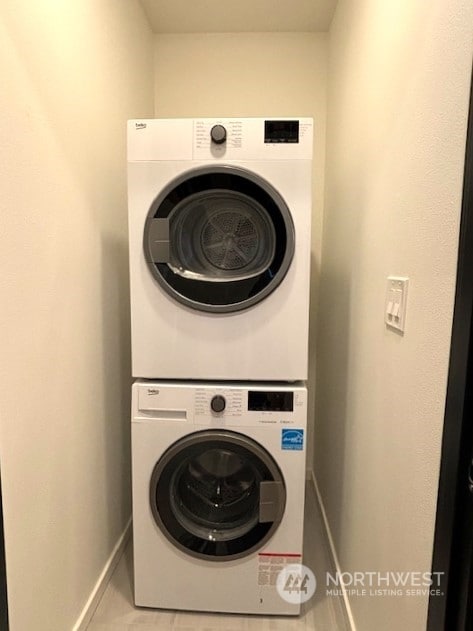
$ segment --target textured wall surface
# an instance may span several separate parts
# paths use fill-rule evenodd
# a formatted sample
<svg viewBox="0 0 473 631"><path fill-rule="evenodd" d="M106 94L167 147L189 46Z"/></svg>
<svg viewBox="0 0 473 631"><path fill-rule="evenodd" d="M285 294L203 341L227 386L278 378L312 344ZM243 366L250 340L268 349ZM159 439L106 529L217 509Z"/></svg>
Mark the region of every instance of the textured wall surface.
<svg viewBox="0 0 473 631"><path fill-rule="evenodd" d="M312 244L311 340L315 338L315 324L321 244L324 185L325 154L326 84L327 34L295 33L223 33L219 34L157 35L155 41L155 113L157 117L297 116L312 116L314 120L314 152ZM310 365L309 392L309 419L311 432L314 412L315 366L313 360ZM312 442L309 437L308 468L312 468ZM310 356L315 357L313 347Z"/></svg>
<svg viewBox="0 0 473 631"><path fill-rule="evenodd" d="M130 515L129 466L129 395L130 389L125 122L127 118L153 115L152 35L138 1L85 0L60 3L50 0L37 3L4 0L0 9L0 73L2 77L2 98L0 104L0 272L0 455L3 495L11 631L66 631L74 624Z"/></svg>
<svg viewBox="0 0 473 631"><path fill-rule="evenodd" d="M326 184L317 355L317 397L315 467L342 571L430 571L454 292L472 50L473 6L464 0L381 3L374 0L340 0L330 32ZM351 604L357 627L362 631L424 630L428 603L425 597L352 597ZM390 273L410 277L405 336L387 330L383 321L386 278Z"/></svg>

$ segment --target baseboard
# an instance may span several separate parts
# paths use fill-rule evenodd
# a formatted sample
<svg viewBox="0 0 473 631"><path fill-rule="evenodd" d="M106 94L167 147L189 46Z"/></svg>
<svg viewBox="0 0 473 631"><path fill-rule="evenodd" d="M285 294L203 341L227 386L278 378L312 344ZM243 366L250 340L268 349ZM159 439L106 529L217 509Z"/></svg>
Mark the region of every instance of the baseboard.
<svg viewBox="0 0 473 631"><path fill-rule="evenodd" d="M324 505L322 499L314 472L312 471L311 479L321 512L332 558L333 563L337 573L341 576L342 574L336 550L330 528ZM345 586L341 584L347 622L351 631L356 631L356 628L350 604Z"/></svg>
<svg viewBox="0 0 473 631"><path fill-rule="evenodd" d="M131 516L123 532L119 538L98 579L78 619L73 627L72 631L85 631L87 628L105 590L110 580L112 574L117 564L123 553L131 534Z"/></svg>

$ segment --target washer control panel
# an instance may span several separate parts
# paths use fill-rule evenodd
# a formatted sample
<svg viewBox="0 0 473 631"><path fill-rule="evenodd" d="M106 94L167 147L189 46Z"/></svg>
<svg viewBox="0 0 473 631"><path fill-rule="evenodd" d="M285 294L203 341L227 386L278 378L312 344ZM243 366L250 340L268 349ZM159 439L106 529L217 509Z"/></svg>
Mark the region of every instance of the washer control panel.
<svg viewBox="0 0 473 631"><path fill-rule="evenodd" d="M301 382L290 384L237 384L214 383L185 385L175 382L138 381L133 384L133 420L137 422L150 421L161 423L187 423L204 428L230 428L236 430L243 427L274 426L306 427L307 390Z"/></svg>
<svg viewBox="0 0 473 631"><path fill-rule="evenodd" d="M306 401L306 390L299 388L273 388L264 389L260 387L254 389L198 387L195 389L194 404L194 422L199 425L220 426L232 426L283 425L291 425L298 422L300 413L305 409Z"/></svg>

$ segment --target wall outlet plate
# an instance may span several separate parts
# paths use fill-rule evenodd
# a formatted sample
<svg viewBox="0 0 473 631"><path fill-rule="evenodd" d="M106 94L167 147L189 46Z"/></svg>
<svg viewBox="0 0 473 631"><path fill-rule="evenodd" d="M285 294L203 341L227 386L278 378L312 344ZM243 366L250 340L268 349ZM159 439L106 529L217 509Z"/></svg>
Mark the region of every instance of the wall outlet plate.
<svg viewBox="0 0 473 631"><path fill-rule="evenodd" d="M389 276L387 279L385 305L385 315L384 319L387 326L400 332L404 333L405 327L407 299L407 294L409 279L405 277Z"/></svg>

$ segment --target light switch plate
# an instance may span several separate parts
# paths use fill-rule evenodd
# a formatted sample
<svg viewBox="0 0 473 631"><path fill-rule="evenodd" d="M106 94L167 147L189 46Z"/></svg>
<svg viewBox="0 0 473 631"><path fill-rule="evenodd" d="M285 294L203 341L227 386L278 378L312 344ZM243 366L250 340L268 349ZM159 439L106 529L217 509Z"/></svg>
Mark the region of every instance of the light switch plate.
<svg viewBox="0 0 473 631"><path fill-rule="evenodd" d="M407 277L388 276L387 280L385 306L385 322L387 326L403 333L405 329L408 284L409 280Z"/></svg>

